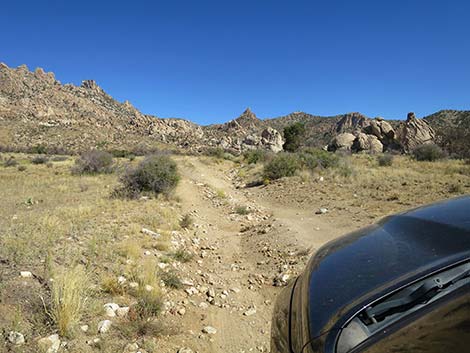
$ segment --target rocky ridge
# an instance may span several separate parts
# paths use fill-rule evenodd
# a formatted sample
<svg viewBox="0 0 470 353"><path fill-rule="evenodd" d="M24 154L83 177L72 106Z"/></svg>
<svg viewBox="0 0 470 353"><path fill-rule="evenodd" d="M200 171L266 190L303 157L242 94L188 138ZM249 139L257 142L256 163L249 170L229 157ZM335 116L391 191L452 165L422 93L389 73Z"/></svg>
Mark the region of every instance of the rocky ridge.
<svg viewBox="0 0 470 353"><path fill-rule="evenodd" d="M284 140L281 132L285 126L297 122L304 123L306 130L305 145L320 147L329 144L331 150L340 149L375 152L392 149L407 152L418 143L432 141L435 135L433 130L446 125L445 121L461 113L457 111L444 111L423 119L409 118L406 122L395 120L371 119L357 112L329 117L317 116L302 112L296 112L276 118L260 119L248 108L237 118L226 123L206 126L200 126L187 120L174 118L160 118L142 113L129 102L118 102L109 95L93 80L85 80L78 86L71 84L63 84L55 78L54 74L39 68L32 72L24 65L10 69L6 64L0 63L0 147L14 149L29 149L41 145L57 150L76 152L97 147L112 149L177 148L192 153L202 152L208 148L219 148L237 154L247 150L261 148L277 152L281 151Z"/></svg>

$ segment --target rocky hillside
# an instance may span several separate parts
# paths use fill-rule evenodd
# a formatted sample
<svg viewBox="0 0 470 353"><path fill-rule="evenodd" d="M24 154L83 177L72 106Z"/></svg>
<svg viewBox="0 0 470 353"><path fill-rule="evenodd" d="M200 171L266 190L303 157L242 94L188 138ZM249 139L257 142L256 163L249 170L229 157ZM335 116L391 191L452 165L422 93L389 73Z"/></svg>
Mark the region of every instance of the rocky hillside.
<svg viewBox="0 0 470 353"><path fill-rule="evenodd" d="M61 84L52 73L47 73L39 68L32 72L24 65L17 68L11 68L0 62L0 148L21 149L30 149L36 146L45 146L50 149L76 152L95 147L111 149L157 148L167 147L183 149L192 152L197 152L212 147L219 147L236 154L248 149L265 148L276 152L282 150L283 141L282 132L285 127L296 122L304 123L307 133L305 145L323 147L333 140L338 134L362 132L371 135L367 131L374 120L359 113L351 113L329 117L317 116L302 112L295 112L285 116L261 120L248 108L238 118L226 123L207 126L200 126L184 119L163 118L142 114L128 102L121 103L115 100L92 80L84 80L80 86L69 84ZM457 116L470 112L443 111L424 118L432 126L438 128ZM399 131L404 121L387 121L394 131ZM428 124L416 119L422 127ZM391 145L390 141L381 141L382 144Z"/></svg>

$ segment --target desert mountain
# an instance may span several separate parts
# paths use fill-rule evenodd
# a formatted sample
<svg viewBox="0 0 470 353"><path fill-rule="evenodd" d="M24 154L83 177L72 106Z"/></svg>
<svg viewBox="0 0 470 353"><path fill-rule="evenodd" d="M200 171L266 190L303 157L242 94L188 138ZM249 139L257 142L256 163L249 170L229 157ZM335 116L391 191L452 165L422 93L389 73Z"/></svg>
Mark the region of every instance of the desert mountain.
<svg viewBox="0 0 470 353"><path fill-rule="evenodd" d="M187 120L172 118L162 118L143 114L128 102L118 102L109 95L93 80L84 80L80 86L69 84L61 84L52 73L46 73L41 68L31 71L24 65L14 69L0 62L0 146L4 148L25 149L40 145L54 149L75 152L95 147L103 147L109 149L129 149L143 147L160 147L164 145L180 148L195 152L211 147L220 147L237 154L245 149L262 148L278 151L282 149L283 139L281 133L284 127L296 122L304 123L307 133L305 143L312 146L323 147L337 135L347 133L367 132L374 120L359 113L351 113L329 117L317 116L302 112L295 112L285 116L261 120L248 108L237 118L227 123L204 126L200 126ZM438 128L457 115L470 113L455 111L442 111L423 119L413 119L419 122L409 128L420 128L429 124ZM406 122L388 121L389 125L398 132L403 130Z"/></svg>

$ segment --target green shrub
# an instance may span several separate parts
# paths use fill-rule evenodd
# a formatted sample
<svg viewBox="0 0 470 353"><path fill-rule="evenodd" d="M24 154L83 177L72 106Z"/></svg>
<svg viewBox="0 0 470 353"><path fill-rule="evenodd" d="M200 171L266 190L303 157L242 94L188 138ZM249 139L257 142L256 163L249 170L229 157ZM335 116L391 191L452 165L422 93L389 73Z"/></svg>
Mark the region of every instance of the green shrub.
<svg viewBox="0 0 470 353"><path fill-rule="evenodd" d="M177 261L184 263L188 262L193 258L193 254L183 249L180 249L171 254L171 258L172 257Z"/></svg>
<svg viewBox="0 0 470 353"><path fill-rule="evenodd" d="M110 153L98 150L93 150L80 154L82 155L75 160L75 164L72 168L72 174L80 175L83 174L88 174L111 173L113 170L113 157Z"/></svg>
<svg viewBox="0 0 470 353"><path fill-rule="evenodd" d="M19 165L18 167L18 171L22 171L21 172L26 170L27 169L26 166L22 165Z"/></svg>
<svg viewBox="0 0 470 353"><path fill-rule="evenodd" d="M391 166L393 163L393 158L394 158L392 154L384 154L377 157L377 161L380 167L381 166Z"/></svg>
<svg viewBox="0 0 470 353"><path fill-rule="evenodd" d="M302 163L304 167L312 171L316 168L324 168L322 169L337 167L339 163L339 157L334 153L326 151L316 148L309 148L303 150L299 155Z"/></svg>
<svg viewBox="0 0 470 353"><path fill-rule="evenodd" d="M267 150L257 149L255 150L246 151L243 155L244 158L247 164L256 164L259 162L264 162L269 159L270 154Z"/></svg>
<svg viewBox="0 0 470 353"><path fill-rule="evenodd" d="M44 145L38 145L31 147L29 151L30 153L39 154L47 154L48 152L48 150L46 146Z"/></svg>
<svg viewBox="0 0 470 353"><path fill-rule="evenodd" d="M126 158L133 153L129 152L131 151L125 150L110 150L109 152L113 157L118 158Z"/></svg>
<svg viewBox="0 0 470 353"><path fill-rule="evenodd" d="M40 156L35 156L31 161L32 164L45 164L49 161L47 157L43 155L38 155Z"/></svg>
<svg viewBox="0 0 470 353"><path fill-rule="evenodd" d="M296 152L300 147L305 134L305 124L298 122L284 128L284 136L285 142L283 146L284 150L288 152Z"/></svg>
<svg viewBox="0 0 470 353"><path fill-rule="evenodd" d="M444 151L438 146L434 144L424 144L415 148L412 152L413 157L418 161L434 161L442 159L446 157L446 155Z"/></svg>
<svg viewBox="0 0 470 353"><path fill-rule="evenodd" d="M169 194L177 185L180 179L178 172L176 163L168 156L164 155L152 155L147 157L134 168L127 170L121 178L122 187L118 190L118 194L128 197L136 197L143 192L148 192L156 194Z"/></svg>
<svg viewBox="0 0 470 353"><path fill-rule="evenodd" d="M295 154L285 153L279 153L269 162L264 166L263 177L266 179L273 180L285 177L293 176L297 170L299 170L301 166L299 159Z"/></svg>
<svg viewBox="0 0 470 353"><path fill-rule="evenodd" d="M240 215L247 215L251 212L250 211L246 206L238 206L235 208L235 212Z"/></svg>

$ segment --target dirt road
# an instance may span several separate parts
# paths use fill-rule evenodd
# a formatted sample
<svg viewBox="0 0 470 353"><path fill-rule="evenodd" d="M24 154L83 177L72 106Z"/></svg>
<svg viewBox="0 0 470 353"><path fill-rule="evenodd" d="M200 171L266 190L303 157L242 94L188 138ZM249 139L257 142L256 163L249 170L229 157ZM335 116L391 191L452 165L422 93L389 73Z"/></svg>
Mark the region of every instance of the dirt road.
<svg viewBox="0 0 470 353"><path fill-rule="evenodd" d="M281 287L273 285L281 275L293 277L302 269L310 254L327 241L345 232L345 227L337 228L314 213L314 209L297 209L281 207L260 196L256 189L236 189L229 170L234 166L224 162L218 163L194 157L181 157L178 161L183 178L177 191L184 212L190 212L196 224L195 229L186 235L198 255L197 266L193 265L186 269L185 275L188 279L187 299L179 299L186 309L180 323L180 334L169 338L167 343L176 350L186 347L199 352L269 352L270 324L273 304ZM217 331L212 334L203 331L212 331L209 326Z"/></svg>

